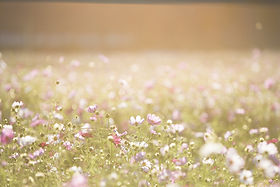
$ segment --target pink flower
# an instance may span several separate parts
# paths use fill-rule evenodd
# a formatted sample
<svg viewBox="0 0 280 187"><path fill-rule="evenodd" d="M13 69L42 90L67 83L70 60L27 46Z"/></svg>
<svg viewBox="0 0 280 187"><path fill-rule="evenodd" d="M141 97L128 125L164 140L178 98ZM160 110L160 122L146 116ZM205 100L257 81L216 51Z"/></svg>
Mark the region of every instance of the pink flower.
<svg viewBox="0 0 280 187"><path fill-rule="evenodd" d="M68 141L64 142L63 144L67 150L71 150L72 148L72 144Z"/></svg>
<svg viewBox="0 0 280 187"><path fill-rule="evenodd" d="M104 62L105 64L109 63L110 59L109 61L109 58L102 54L99 54L98 56L100 60Z"/></svg>
<svg viewBox="0 0 280 187"><path fill-rule="evenodd" d="M200 116L200 121L203 123L207 123L208 119L209 119L209 115L208 114L204 112L204 114L203 112Z"/></svg>
<svg viewBox="0 0 280 187"><path fill-rule="evenodd" d="M181 118L181 114L179 110L174 110L172 114L172 119L175 120L180 120Z"/></svg>
<svg viewBox="0 0 280 187"><path fill-rule="evenodd" d="M161 121L160 117L159 117L154 114L148 114L147 117L148 124L149 123L152 125L157 125L161 123Z"/></svg>
<svg viewBox="0 0 280 187"><path fill-rule="evenodd" d="M235 113L241 115L245 114L245 110L242 108L237 108L235 111Z"/></svg>
<svg viewBox="0 0 280 187"><path fill-rule="evenodd" d="M37 116L35 116L32 120L31 124L30 125L31 127L35 127L41 124L47 123L46 122L46 121L42 119L38 119L40 118Z"/></svg>
<svg viewBox="0 0 280 187"><path fill-rule="evenodd" d="M97 109L97 105L92 105L88 107L88 112L90 113L94 113Z"/></svg>
<svg viewBox="0 0 280 187"><path fill-rule="evenodd" d="M121 138L115 134L113 136L113 142L117 147L121 142Z"/></svg>
<svg viewBox="0 0 280 187"><path fill-rule="evenodd" d="M177 159L173 159L172 161L175 165L180 166L185 165L187 161L186 157L184 157Z"/></svg>
<svg viewBox="0 0 280 187"><path fill-rule="evenodd" d="M276 83L276 81L274 79L270 78L269 78L265 80L264 85L265 88L268 89L272 88Z"/></svg>
<svg viewBox="0 0 280 187"><path fill-rule="evenodd" d="M35 159L37 157L41 155L45 152L43 148L41 148L39 149L32 154L29 154L29 156L31 159Z"/></svg>
<svg viewBox="0 0 280 187"><path fill-rule="evenodd" d="M83 175L79 173L75 173L73 177L72 176L72 180L65 186L70 187L87 187L88 185L88 181L87 177L86 177Z"/></svg>
<svg viewBox="0 0 280 187"><path fill-rule="evenodd" d="M13 139L14 135L14 131L12 130L12 126L4 126L3 131L2 129L2 133L0 137L0 141L2 144L6 144L8 143Z"/></svg>

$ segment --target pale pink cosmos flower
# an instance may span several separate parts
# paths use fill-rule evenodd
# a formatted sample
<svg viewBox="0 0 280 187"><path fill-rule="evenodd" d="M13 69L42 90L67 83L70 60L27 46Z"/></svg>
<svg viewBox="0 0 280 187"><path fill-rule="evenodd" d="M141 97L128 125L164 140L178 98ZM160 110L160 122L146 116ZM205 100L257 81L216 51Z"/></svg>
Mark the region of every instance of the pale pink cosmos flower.
<svg viewBox="0 0 280 187"><path fill-rule="evenodd" d="M36 69L33 70L27 74L23 77L23 80L28 81L34 79L39 73L40 72Z"/></svg>
<svg viewBox="0 0 280 187"><path fill-rule="evenodd" d="M150 130L149 128L150 133L156 135L157 133L154 128L154 126L150 126Z"/></svg>
<svg viewBox="0 0 280 187"><path fill-rule="evenodd" d="M148 114L147 116L147 120L149 124L153 125L157 125L161 123L161 121L160 117L155 115L156 114Z"/></svg>
<svg viewBox="0 0 280 187"><path fill-rule="evenodd" d="M204 114L203 112L200 116L200 121L203 123L207 123L209 118L209 115L208 114L204 112Z"/></svg>
<svg viewBox="0 0 280 187"><path fill-rule="evenodd" d="M187 161L186 157L184 157L177 159L173 159L172 161L175 165L180 166L184 165L188 162Z"/></svg>
<svg viewBox="0 0 280 187"><path fill-rule="evenodd" d="M136 117L132 116L130 118L130 124L133 125L138 125L143 123L144 119L145 118L141 118L141 116L137 115Z"/></svg>
<svg viewBox="0 0 280 187"><path fill-rule="evenodd" d="M63 144L67 150L71 150L72 149L72 145L71 142L67 141L66 140Z"/></svg>
<svg viewBox="0 0 280 187"><path fill-rule="evenodd" d="M181 112L178 110L174 110L172 114L172 119L175 120L180 120L181 118Z"/></svg>
<svg viewBox="0 0 280 187"><path fill-rule="evenodd" d="M73 177L72 176L72 180L65 186L70 187L87 187L88 185L88 181L87 177L79 173L75 173Z"/></svg>
<svg viewBox="0 0 280 187"><path fill-rule="evenodd" d="M94 113L97 109L97 105L92 105L88 107L88 112L90 113Z"/></svg>
<svg viewBox="0 0 280 187"><path fill-rule="evenodd" d="M35 159L37 157L41 155L45 152L43 148L41 148L37 150L32 154L29 154L29 156L31 159Z"/></svg>
<svg viewBox="0 0 280 187"><path fill-rule="evenodd" d="M35 127L41 124L45 124L47 122L45 120L41 119L40 120L38 115L36 115L32 120L31 124L30 125L31 127Z"/></svg>
<svg viewBox="0 0 280 187"><path fill-rule="evenodd" d="M110 62L109 58L102 54L99 54L98 56L100 60L106 64Z"/></svg>
<svg viewBox="0 0 280 187"><path fill-rule="evenodd" d="M244 167L245 163L244 159L241 157L239 155L235 149L233 148L229 148L226 154L226 163L230 171L230 172L235 173L237 173Z"/></svg>
<svg viewBox="0 0 280 187"><path fill-rule="evenodd" d="M276 83L276 82L273 78L269 78L267 79L266 79L264 83L264 87L267 89L271 89Z"/></svg>
<svg viewBox="0 0 280 187"><path fill-rule="evenodd" d="M237 108L235 111L235 113L241 115L245 114L245 110L242 108Z"/></svg>
<svg viewBox="0 0 280 187"><path fill-rule="evenodd" d="M14 137L14 132L11 125L5 125L0 136L0 142L3 144L8 144Z"/></svg>

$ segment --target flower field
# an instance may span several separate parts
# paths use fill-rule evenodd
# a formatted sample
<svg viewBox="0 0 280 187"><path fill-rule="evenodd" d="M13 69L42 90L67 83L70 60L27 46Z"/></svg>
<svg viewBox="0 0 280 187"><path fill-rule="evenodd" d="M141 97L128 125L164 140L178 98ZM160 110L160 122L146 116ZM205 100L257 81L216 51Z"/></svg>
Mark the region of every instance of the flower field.
<svg viewBox="0 0 280 187"><path fill-rule="evenodd" d="M65 186L69 187L104 186L153 186L183 187L202 186L280 186L280 167L279 142L280 134L280 53L276 51L263 51L255 49L247 52L228 51L208 52L147 52L96 54L84 53L79 54L65 53L66 54L35 52L2 52L0 60L0 180L1 186Z"/></svg>

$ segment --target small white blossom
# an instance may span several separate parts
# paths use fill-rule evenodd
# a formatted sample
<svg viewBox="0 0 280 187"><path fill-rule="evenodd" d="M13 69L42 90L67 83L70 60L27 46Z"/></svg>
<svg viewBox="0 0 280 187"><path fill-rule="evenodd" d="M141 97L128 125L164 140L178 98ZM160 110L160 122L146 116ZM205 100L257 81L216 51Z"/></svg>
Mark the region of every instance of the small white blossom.
<svg viewBox="0 0 280 187"><path fill-rule="evenodd" d="M252 185L254 181L254 179L251 171L247 170L243 170L240 174L240 182L247 185Z"/></svg>
<svg viewBox="0 0 280 187"><path fill-rule="evenodd" d="M132 116L130 118L130 124L133 125L138 125L143 123L144 119L145 118L141 118L141 116L137 115L136 117Z"/></svg>
<svg viewBox="0 0 280 187"><path fill-rule="evenodd" d="M275 144L271 143L268 143L264 141L265 142L260 142L257 147L258 148L258 152L262 154L265 153L270 154L268 155L273 155L278 153L277 146L276 148Z"/></svg>
<svg viewBox="0 0 280 187"><path fill-rule="evenodd" d="M24 146L29 145L35 142L36 140L36 138L31 136L24 136L26 137L19 138L18 141L19 145Z"/></svg>

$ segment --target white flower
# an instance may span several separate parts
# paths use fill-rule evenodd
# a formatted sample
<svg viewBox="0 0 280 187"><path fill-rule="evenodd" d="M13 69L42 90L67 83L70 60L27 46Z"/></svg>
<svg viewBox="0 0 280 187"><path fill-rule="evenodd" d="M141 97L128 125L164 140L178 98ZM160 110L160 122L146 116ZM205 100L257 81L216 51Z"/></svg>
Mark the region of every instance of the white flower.
<svg viewBox="0 0 280 187"><path fill-rule="evenodd" d="M169 121L168 119L166 123L170 125L173 124L173 121L169 119Z"/></svg>
<svg viewBox="0 0 280 187"><path fill-rule="evenodd" d="M68 169L71 171L77 173L82 173L82 171L81 167L73 166L72 167Z"/></svg>
<svg viewBox="0 0 280 187"><path fill-rule="evenodd" d="M18 141L19 145L24 146L29 145L35 142L36 140L36 138L31 136L24 136L26 137L19 138Z"/></svg>
<svg viewBox="0 0 280 187"><path fill-rule="evenodd" d="M79 140L84 140L85 138L79 133L77 133L73 136L76 138L81 139Z"/></svg>
<svg viewBox="0 0 280 187"><path fill-rule="evenodd" d="M145 142L143 141L141 142L131 142L131 145L133 145L140 148L147 148L148 146L149 145Z"/></svg>
<svg viewBox="0 0 280 187"><path fill-rule="evenodd" d="M89 123L85 123L81 128L81 132L84 133L90 133L92 130L91 125Z"/></svg>
<svg viewBox="0 0 280 187"><path fill-rule="evenodd" d="M141 116L137 115L136 117L132 116L130 118L130 124L133 125L138 125L143 123L144 119L145 118L141 118Z"/></svg>
<svg viewBox="0 0 280 187"><path fill-rule="evenodd" d="M47 144L56 144L60 142L60 141L59 137L60 138L59 134L55 134L57 135L47 135L48 139Z"/></svg>
<svg viewBox="0 0 280 187"><path fill-rule="evenodd" d="M214 160L210 158L205 158L207 157L203 158L202 162L203 164L212 165L214 164Z"/></svg>
<svg viewBox="0 0 280 187"><path fill-rule="evenodd" d="M265 153L270 154L268 155L273 155L278 153L277 147L272 143L268 143L264 141L265 142L260 142L257 147L258 148L258 152L262 154Z"/></svg>
<svg viewBox="0 0 280 187"><path fill-rule="evenodd" d="M11 129L12 131L13 127L12 125L5 125L4 124L3 129Z"/></svg>
<svg viewBox="0 0 280 187"><path fill-rule="evenodd" d="M236 114L240 114L241 115L245 114L245 110L242 108L238 108L235 110Z"/></svg>
<svg viewBox="0 0 280 187"><path fill-rule="evenodd" d="M264 133L268 132L268 128L266 127L261 127L263 128L259 128L259 132Z"/></svg>
<svg viewBox="0 0 280 187"><path fill-rule="evenodd" d="M152 167L152 163L148 160L146 159L140 162L140 163L142 167L140 168L142 168L144 172L148 172Z"/></svg>
<svg viewBox="0 0 280 187"><path fill-rule="evenodd" d="M248 170L243 170L240 174L240 182L247 185L252 185L254 181L254 179L252 175L252 172Z"/></svg>
<svg viewBox="0 0 280 187"><path fill-rule="evenodd" d="M60 157L60 153L55 153L52 158L54 159L58 159Z"/></svg>
<svg viewBox="0 0 280 187"><path fill-rule="evenodd" d="M6 69L7 65L1 58L1 52L0 54L0 74Z"/></svg>
<svg viewBox="0 0 280 187"><path fill-rule="evenodd" d="M118 176L116 172L112 172L109 176L109 179L112 180L117 180L118 178Z"/></svg>
<svg viewBox="0 0 280 187"><path fill-rule="evenodd" d="M63 124L55 123L54 125L54 129L59 130L60 131L64 129L64 125Z"/></svg>
<svg viewBox="0 0 280 187"><path fill-rule="evenodd" d="M227 165L229 168L230 172L235 173L237 173L244 167L245 163L244 159L239 156L237 152L234 148L229 148L231 149L228 149L226 156L226 161Z"/></svg>
<svg viewBox="0 0 280 187"><path fill-rule="evenodd" d="M212 154L224 154L226 151L226 149L221 143L209 142L205 144L200 148L200 155L203 157L207 157Z"/></svg>
<svg viewBox="0 0 280 187"><path fill-rule="evenodd" d="M61 114L54 112L53 115L54 118L59 120L63 120L63 116Z"/></svg>
<svg viewBox="0 0 280 187"><path fill-rule="evenodd" d="M129 105L125 102L121 102L118 106L118 108L122 109L123 108L127 108L128 106Z"/></svg>
<svg viewBox="0 0 280 187"><path fill-rule="evenodd" d="M169 151L169 146L167 145L163 146L165 147L160 148L160 151L163 156Z"/></svg>
<svg viewBox="0 0 280 187"><path fill-rule="evenodd" d="M259 167L262 169L263 169L264 172L266 177L271 178L275 177L276 174L279 173L279 167L275 165L274 165L272 161L265 158L261 159L260 162L256 165Z"/></svg>
<svg viewBox="0 0 280 187"><path fill-rule="evenodd" d="M229 140L228 139L232 134L232 132L231 131L227 131L224 135L225 140Z"/></svg>
<svg viewBox="0 0 280 187"><path fill-rule="evenodd" d="M257 129L250 129L249 134L251 135L260 133L259 132L259 130Z"/></svg>
<svg viewBox="0 0 280 187"><path fill-rule="evenodd" d="M185 128L183 124L173 124L169 126L167 130L167 132L170 132L174 134L178 132L178 133L182 133L180 132L184 131Z"/></svg>
<svg viewBox="0 0 280 187"><path fill-rule="evenodd" d="M252 152L254 149L252 145L248 145L245 147L245 151L250 152Z"/></svg>
<svg viewBox="0 0 280 187"><path fill-rule="evenodd" d="M19 101L15 101L14 103L13 101L12 108L16 109L17 108L21 108L19 107L23 106L23 102L21 101L17 102Z"/></svg>

